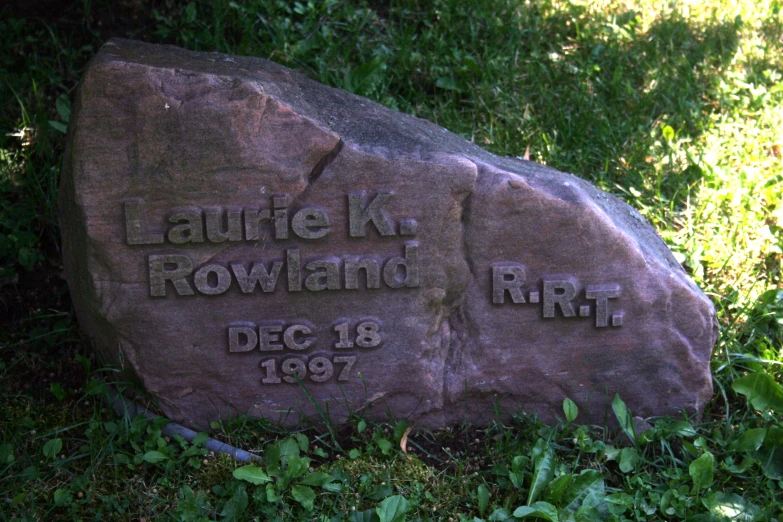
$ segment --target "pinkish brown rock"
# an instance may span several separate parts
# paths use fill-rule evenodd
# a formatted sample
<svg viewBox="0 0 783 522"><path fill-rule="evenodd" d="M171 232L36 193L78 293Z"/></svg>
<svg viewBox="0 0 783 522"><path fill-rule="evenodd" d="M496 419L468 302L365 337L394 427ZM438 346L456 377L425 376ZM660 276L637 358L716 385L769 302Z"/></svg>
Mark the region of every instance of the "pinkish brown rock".
<svg viewBox="0 0 783 522"><path fill-rule="evenodd" d="M607 403L618 392L636 416L698 412L713 393L708 361L717 335L713 305L686 275L651 227L635 210L583 180L531 162L496 157L437 126L315 82L281 66L261 59L200 53L124 40L111 40L89 65L76 96L61 186L62 231L66 272L80 325L110 361L138 379L170 418L198 427L229 415L248 414L291 425L317 413L310 396L338 422L359 411L379 419L390 414L430 428L466 420L483 424L496 415L527 411L553 421L567 396L579 405L583 421L603 422Z"/></svg>

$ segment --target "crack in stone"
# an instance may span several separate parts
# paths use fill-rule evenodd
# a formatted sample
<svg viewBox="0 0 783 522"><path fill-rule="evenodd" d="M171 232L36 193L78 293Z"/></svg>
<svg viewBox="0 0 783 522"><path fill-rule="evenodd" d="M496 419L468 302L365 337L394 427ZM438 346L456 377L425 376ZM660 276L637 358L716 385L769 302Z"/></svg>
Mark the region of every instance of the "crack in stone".
<svg viewBox="0 0 783 522"><path fill-rule="evenodd" d="M313 168L307 177L309 184L315 183L327 166L333 162L342 149L344 144L343 140L339 137L338 141L331 151L326 154Z"/></svg>
<svg viewBox="0 0 783 522"><path fill-rule="evenodd" d="M334 147L318 161L306 178L308 184L294 199L294 202L305 198L313 186L320 177L324 171L337 157L342 150L344 145L344 141L338 137L338 140Z"/></svg>
<svg viewBox="0 0 783 522"><path fill-rule="evenodd" d="M441 401L441 408L445 408L450 402L449 397L449 382L456 368L460 365L462 357L462 348L467 337L466 332L469 321L465 313L464 306L470 284L476 280L476 274L468 242L466 238L466 231L470 218L472 196L481 175L481 169L472 161L467 158L477 170L477 175L467 196L459 203L461 210L459 218L460 227L459 238L459 249L461 253L469 274L468 280L460 291L458 296L451 300L447 313L443 313L443 306L441 306L442 314L440 321L442 326L444 322L449 333L448 338L442 341L447 343L445 356L443 360L443 369L440 395Z"/></svg>

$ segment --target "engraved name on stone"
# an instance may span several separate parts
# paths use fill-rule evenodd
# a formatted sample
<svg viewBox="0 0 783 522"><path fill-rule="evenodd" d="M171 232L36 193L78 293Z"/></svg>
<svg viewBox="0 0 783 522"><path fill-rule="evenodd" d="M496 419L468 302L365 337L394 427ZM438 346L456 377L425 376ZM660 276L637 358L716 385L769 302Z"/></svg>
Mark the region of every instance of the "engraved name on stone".
<svg viewBox="0 0 783 522"><path fill-rule="evenodd" d="M285 288L288 292L335 290L359 290L359 271L364 271L367 289L375 289L384 286L395 289L419 287L419 244L415 241L406 241L403 246L402 256L395 256L382 262L373 256L346 256L328 259L303 259L299 248L286 249L284 258L246 264L238 262L225 266L214 264L195 267L187 254L149 254L148 263L150 296L166 297L168 281L178 296L219 295L228 291L234 281L242 293L261 292L274 292L284 272ZM298 238L312 240L324 238L331 232L331 222L325 210L315 207L306 207L289 214L290 196L283 194L272 197L272 208L251 209L227 208L195 208L177 211L168 216L168 223L175 224L165 234L146 232L144 224L144 201L139 199L124 202L127 245L156 245L168 242L175 245L208 242L282 240L288 239L292 233ZM379 191L368 203L364 190L347 194L349 237L365 238L367 226L373 225L381 236L416 236L416 219L404 218L399 222L399 235L383 207L393 195L388 191Z"/></svg>
<svg viewBox="0 0 783 522"><path fill-rule="evenodd" d="M617 309L610 315L609 300L618 298L621 293L620 285L612 283L608 284L589 285L584 288L584 298L589 302L582 302L577 306L578 314L575 310L574 302L578 299L579 282L572 278L556 278L545 276L540 283L525 290L526 276L525 267L520 264L502 263L492 266L492 304L506 304L507 296L512 304L541 303L543 310L543 318L548 319L555 318L559 314L567 318L575 317L586 318L595 315L595 326L600 328L609 326L618 327L623 325L624 313Z"/></svg>
<svg viewBox="0 0 783 522"><path fill-rule="evenodd" d="M360 271L364 272L365 289L419 287L419 244L414 241L405 241L401 255L383 261L374 255L305 260L299 248L286 249L282 258L231 262L226 265L211 263L196 267L186 254L149 254L148 261L150 297L167 297L167 281L177 296L218 295L226 293L233 285L242 293L288 291L360 290ZM343 350L379 348L382 344L381 320L373 319L340 320L332 328L336 337L325 343L312 335L318 329L306 319L288 324L282 321L236 322L227 327L228 352L233 354L254 351L283 353L265 356L259 363L263 373L261 383L265 385L306 382L319 383L348 381L359 354ZM167 223L172 225L165 234L148 232L145 223L144 200L138 199L124 201L127 245L155 245L168 243L179 246L191 243L284 240L294 237L309 240L325 239L332 231L332 223L324 208L306 207L290 213L292 198L285 193L272 196L270 208L198 207L176 210L168 215ZM610 301L620 297L621 290L618 284L587 285L583 288L575 278L544 276L538 283L528 284L526 268L519 263L499 262L492 266L492 304L540 304L543 319L595 317L595 327L622 326L624 314L619 310L610 311ZM396 225L383 208L394 195L389 191L379 191L369 201L364 191L347 193L348 236L363 239L370 224L383 237L416 235L418 224L414 218L402 218Z"/></svg>

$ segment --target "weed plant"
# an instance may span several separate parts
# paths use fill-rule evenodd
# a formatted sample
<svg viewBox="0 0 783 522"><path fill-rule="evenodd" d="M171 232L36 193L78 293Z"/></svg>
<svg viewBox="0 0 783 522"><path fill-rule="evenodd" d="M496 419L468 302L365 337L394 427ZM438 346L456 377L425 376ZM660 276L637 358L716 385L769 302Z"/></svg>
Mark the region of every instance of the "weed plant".
<svg viewBox="0 0 783 522"><path fill-rule="evenodd" d="M31 13L22 1L0 8L0 344L0 518L4 520L317 520L321 521L484 520L783 520L783 389L780 385L783 335L783 291L780 286L783 213L783 18L779 2L711 0L697 2L517 0L257 1L200 0L192 2L86 0L69 4L50 1L48 12ZM55 199L72 94L86 62L109 36L133 37L195 49L262 56L299 70L317 80L371 98L390 107L433 121L500 155L523 156L584 177L634 206L655 226L684 267L715 302L721 331L712 362L716 394L701 418L635 419L618 396L611 407L623 431L613 435L600 426L575 425L576 405L566 399L560 424L550 427L523 413L481 429L466 425L433 433L410 430L400 418L374 425L357 415L348 426L283 434L264 421L244 418L213 427L215 437L258 453L264 460L245 464L206 451L204 433L191 442L162 434L164 420L116 415L105 403L105 382L119 383L117 373L98 364L77 332L61 275Z"/></svg>

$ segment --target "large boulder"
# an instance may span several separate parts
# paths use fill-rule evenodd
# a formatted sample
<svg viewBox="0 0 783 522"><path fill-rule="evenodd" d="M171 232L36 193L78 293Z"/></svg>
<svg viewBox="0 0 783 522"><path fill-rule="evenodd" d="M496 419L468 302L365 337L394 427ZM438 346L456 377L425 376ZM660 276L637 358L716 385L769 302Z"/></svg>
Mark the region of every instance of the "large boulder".
<svg viewBox="0 0 783 522"><path fill-rule="evenodd" d="M338 423L354 412L379 419L390 415L433 428L465 420L480 423L523 410L553 421L567 396L579 404L583 421L603 423L608 404L618 392L636 416L698 412L711 397L710 355L717 336L713 304L689 279L652 227L632 208L581 179L532 162L498 157L435 125L319 83L269 61L111 39L89 64L76 95L60 192L65 269L80 326L109 361L136 377L169 417L196 427L232 415L249 414L293 426L321 411Z"/></svg>

